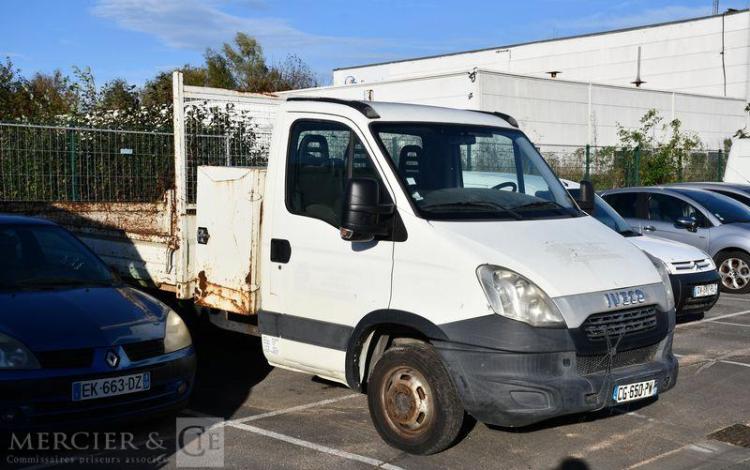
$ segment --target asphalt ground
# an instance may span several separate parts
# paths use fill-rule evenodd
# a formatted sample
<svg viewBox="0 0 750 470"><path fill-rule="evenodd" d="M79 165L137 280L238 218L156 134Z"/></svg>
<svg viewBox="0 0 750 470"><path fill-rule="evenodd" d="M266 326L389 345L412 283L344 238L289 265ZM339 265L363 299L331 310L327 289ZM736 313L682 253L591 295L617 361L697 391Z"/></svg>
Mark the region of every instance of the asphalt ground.
<svg viewBox="0 0 750 470"><path fill-rule="evenodd" d="M195 434L183 434L184 439L177 439L175 417L164 417L128 424L108 423L88 434L111 433L115 442L124 435L132 438L128 447L116 442L106 450L100 442L81 450L60 451L35 449L22 451L6 450L1 464L19 468L50 468L62 463L77 467L173 468L187 464L199 467L220 464L227 468L247 469L324 468L424 468L521 469L534 468L597 469L750 468L750 429L741 425L750 425L750 297L723 295L717 305L703 317L679 322L673 348L680 361L680 374L677 386L659 398L597 413L564 417L519 430L495 428L478 423L467 428L463 441L436 456L413 456L389 447L379 437L371 423L365 396L333 383L268 366L263 357L259 339L208 328L197 328L194 335L199 357L197 383L189 408L179 415L184 418L215 417L202 440ZM209 435L218 439L212 450Z"/></svg>

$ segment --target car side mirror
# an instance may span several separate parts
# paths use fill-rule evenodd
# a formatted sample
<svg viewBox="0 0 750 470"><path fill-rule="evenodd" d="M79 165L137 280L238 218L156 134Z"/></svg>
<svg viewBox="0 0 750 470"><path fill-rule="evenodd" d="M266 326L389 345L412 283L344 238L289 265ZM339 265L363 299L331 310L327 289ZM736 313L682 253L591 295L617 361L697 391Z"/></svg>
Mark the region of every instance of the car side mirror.
<svg viewBox="0 0 750 470"><path fill-rule="evenodd" d="M580 209L590 214L593 212L594 208L595 192L594 187L591 181L583 180L580 183L580 187L576 201Z"/></svg>
<svg viewBox="0 0 750 470"><path fill-rule="evenodd" d="M372 240L378 235L386 235L390 232L381 224L380 216L394 213L394 206L390 204L380 204L380 185L378 181L372 178L352 178L347 182L340 232L341 238L347 241L358 242L367 242Z"/></svg>
<svg viewBox="0 0 750 470"><path fill-rule="evenodd" d="M691 232L696 232L698 227L698 223L696 219L692 217L681 217L676 220L675 224L677 227L686 229Z"/></svg>

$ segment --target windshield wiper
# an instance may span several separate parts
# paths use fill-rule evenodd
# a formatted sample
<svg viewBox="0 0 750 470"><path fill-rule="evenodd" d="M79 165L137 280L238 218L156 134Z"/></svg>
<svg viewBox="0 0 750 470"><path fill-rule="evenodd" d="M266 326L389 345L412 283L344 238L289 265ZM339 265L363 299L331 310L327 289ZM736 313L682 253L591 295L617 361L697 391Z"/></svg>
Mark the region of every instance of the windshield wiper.
<svg viewBox="0 0 750 470"><path fill-rule="evenodd" d="M550 207L567 211L568 209L558 203L552 201L548 201L537 201L524 204L515 207L516 209L527 208L531 208Z"/></svg>
<svg viewBox="0 0 750 470"><path fill-rule="evenodd" d="M623 230L618 232L625 237L631 237L642 236L642 234L636 231L628 229Z"/></svg>
<svg viewBox="0 0 750 470"><path fill-rule="evenodd" d="M517 220L521 220L525 217L514 210L496 203L485 201L458 201L460 202L439 203L422 206L422 209L449 208L453 207L462 208L470 208L489 209L494 212L507 213Z"/></svg>

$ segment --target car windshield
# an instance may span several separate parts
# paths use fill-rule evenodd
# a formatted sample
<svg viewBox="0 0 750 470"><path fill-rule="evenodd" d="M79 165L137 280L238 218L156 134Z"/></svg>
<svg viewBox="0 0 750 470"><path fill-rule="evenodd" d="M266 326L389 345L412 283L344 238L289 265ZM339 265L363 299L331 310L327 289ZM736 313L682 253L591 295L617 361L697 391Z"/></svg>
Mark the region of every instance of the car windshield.
<svg viewBox="0 0 750 470"><path fill-rule="evenodd" d="M675 189L676 192L690 198L702 206L719 220L722 224L750 222L750 208L726 196L706 191L696 190Z"/></svg>
<svg viewBox="0 0 750 470"><path fill-rule="evenodd" d="M633 229L605 200L598 196L595 196L594 209L591 215L596 219L617 232L624 236L630 237L633 236L641 236L641 234ZM579 196L580 190L578 189L568 189L571 196L575 199Z"/></svg>
<svg viewBox="0 0 750 470"><path fill-rule="evenodd" d="M465 219L534 219L556 217L571 217L579 215L577 207L539 153L521 131L512 129L435 123L379 123L372 126L384 152L390 157L408 193L421 215L428 219L450 220Z"/></svg>
<svg viewBox="0 0 750 470"><path fill-rule="evenodd" d="M0 271L0 289L7 290L42 289L68 287L111 286L117 282L114 274L75 237L63 229L53 226L28 224L26 225L0 225L0 259L4 268Z"/></svg>

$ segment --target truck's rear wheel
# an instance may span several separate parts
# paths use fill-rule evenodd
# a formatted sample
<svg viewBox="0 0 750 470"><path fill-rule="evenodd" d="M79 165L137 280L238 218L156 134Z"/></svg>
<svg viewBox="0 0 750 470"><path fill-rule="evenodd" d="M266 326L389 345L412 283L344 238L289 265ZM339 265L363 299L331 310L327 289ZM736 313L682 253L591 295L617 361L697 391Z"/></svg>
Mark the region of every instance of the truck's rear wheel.
<svg viewBox="0 0 750 470"><path fill-rule="evenodd" d="M394 347L387 350L375 365L368 383L368 404L373 423L383 439L394 447L413 454L427 455L444 450L456 440L464 419L464 411L454 384L440 357L431 346L423 344Z"/></svg>

